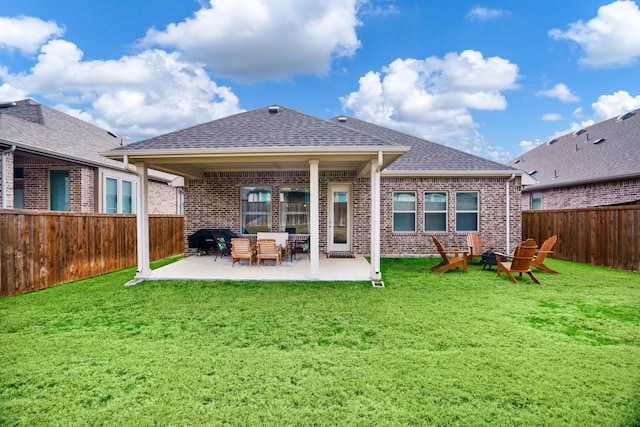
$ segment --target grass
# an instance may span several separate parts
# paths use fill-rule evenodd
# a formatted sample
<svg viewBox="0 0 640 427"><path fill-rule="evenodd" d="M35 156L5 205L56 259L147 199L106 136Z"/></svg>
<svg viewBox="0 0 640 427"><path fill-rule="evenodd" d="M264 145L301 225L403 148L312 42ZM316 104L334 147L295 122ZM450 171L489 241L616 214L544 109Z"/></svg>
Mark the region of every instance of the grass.
<svg viewBox="0 0 640 427"><path fill-rule="evenodd" d="M384 290L365 283L150 282L127 288L121 286L135 274L130 269L29 294L0 299L0 426L151 425L277 425L592 426L640 426L640 278L638 274L554 260L547 261L562 275L538 274L543 286L534 285L526 276L516 285L474 265L466 275L456 270L440 276L427 270L436 260L412 259L383 259Z"/></svg>

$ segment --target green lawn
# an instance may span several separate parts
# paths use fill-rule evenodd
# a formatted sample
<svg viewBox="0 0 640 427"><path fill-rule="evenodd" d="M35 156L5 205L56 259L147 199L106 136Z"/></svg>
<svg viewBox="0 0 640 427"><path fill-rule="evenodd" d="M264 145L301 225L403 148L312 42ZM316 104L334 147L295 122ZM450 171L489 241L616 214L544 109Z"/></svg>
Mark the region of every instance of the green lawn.
<svg viewBox="0 0 640 427"><path fill-rule="evenodd" d="M537 287L526 276L516 285L474 265L467 274L455 271L439 276L427 269L436 259L383 259L384 290L366 283L147 282L130 288L121 286L135 274L131 269L28 294L0 300L0 426L76 426L228 425L243 426L326 425L385 426L389 425L530 426L640 426L640 274L553 260L547 262L562 275L537 274L543 285Z"/></svg>

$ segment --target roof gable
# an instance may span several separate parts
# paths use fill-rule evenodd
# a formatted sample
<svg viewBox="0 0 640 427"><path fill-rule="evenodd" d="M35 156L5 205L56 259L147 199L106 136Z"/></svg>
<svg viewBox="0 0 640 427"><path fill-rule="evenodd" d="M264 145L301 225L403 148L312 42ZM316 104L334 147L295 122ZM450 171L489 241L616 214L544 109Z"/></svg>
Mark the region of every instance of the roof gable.
<svg viewBox="0 0 640 427"><path fill-rule="evenodd" d="M640 176L640 108L626 115L624 119L620 116L609 119L572 133L569 133L546 142L512 160L507 164L521 169L530 174L539 182L529 188L530 190L579 184Z"/></svg>

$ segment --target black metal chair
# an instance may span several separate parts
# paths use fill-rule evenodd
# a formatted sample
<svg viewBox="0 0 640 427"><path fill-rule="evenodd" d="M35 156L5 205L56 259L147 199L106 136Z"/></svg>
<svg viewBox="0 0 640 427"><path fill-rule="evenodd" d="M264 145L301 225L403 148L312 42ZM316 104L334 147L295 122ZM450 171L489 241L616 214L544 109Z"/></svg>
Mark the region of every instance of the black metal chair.
<svg viewBox="0 0 640 427"><path fill-rule="evenodd" d="M289 249L290 255L291 260L293 260L296 254L307 254L310 259L309 251L310 253L310 236L306 239L295 239L290 241L290 245Z"/></svg>

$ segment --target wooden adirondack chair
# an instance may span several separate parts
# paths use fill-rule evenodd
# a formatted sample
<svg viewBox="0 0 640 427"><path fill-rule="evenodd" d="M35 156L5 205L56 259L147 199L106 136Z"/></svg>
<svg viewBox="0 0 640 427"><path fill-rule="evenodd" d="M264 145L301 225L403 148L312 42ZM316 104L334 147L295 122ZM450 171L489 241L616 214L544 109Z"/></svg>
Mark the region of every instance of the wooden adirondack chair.
<svg viewBox="0 0 640 427"><path fill-rule="evenodd" d="M536 268L547 272L553 274L559 274L559 273L543 264L548 254L553 253L552 248L557 240L557 235L554 235L549 238L545 240L539 250L537 251L535 256L531 263L531 266Z"/></svg>
<svg viewBox="0 0 640 427"><path fill-rule="evenodd" d="M257 244L258 252L258 269L261 263L266 259L274 259L276 262L276 264L281 264L282 256L282 247L276 244L276 241L271 239L266 239L262 240L258 240Z"/></svg>
<svg viewBox="0 0 640 427"><path fill-rule="evenodd" d="M482 258L483 248L482 241L480 235L476 232L471 232L467 234L467 243L469 251L468 259L472 265L473 263L473 258Z"/></svg>
<svg viewBox="0 0 640 427"><path fill-rule="evenodd" d="M465 273L467 272L467 251L461 251L457 248L453 248L445 249L434 235L432 239L438 251L441 255L442 261L436 265L429 268L437 273L444 273L452 269L462 266ZM448 254L454 254L454 257L449 257Z"/></svg>
<svg viewBox="0 0 640 427"><path fill-rule="evenodd" d="M540 284L539 280L534 276L530 268L537 246L536 242L530 238L519 244L516 248L513 256L496 253L497 271L498 278L503 270L514 284L518 283L512 273L518 273L521 278L523 273L527 273L536 284ZM511 262L506 261L507 258L512 258Z"/></svg>
<svg viewBox="0 0 640 427"><path fill-rule="evenodd" d="M249 239L245 238L231 238L231 248L232 266L241 259L248 259L251 268L252 263L256 256L255 246L250 243Z"/></svg>

